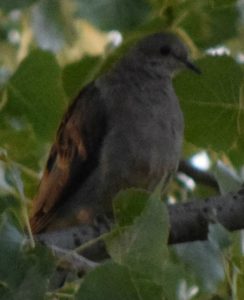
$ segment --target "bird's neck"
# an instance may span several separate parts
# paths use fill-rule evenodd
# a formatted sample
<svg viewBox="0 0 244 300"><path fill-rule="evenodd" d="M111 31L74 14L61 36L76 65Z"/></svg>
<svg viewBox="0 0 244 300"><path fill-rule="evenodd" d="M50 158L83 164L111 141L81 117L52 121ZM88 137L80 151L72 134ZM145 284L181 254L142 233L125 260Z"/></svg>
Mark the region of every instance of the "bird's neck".
<svg viewBox="0 0 244 300"><path fill-rule="evenodd" d="M111 74L115 79L117 78L118 80L134 82L138 81L142 84L147 81L154 80L152 81L170 82L172 81L172 77L170 72L162 65L157 62L159 61L138 59L139 60L130 60L130 56L129 58L123 58L119 64L115 66L114 70L112 70Z"/></svg>

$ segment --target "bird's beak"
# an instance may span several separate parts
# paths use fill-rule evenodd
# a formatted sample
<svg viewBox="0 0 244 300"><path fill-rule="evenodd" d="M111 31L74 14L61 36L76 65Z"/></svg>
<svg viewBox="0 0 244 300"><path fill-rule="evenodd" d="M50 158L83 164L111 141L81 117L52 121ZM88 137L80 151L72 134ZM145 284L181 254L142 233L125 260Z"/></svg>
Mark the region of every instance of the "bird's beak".
<svg viewBox="0 0 244 300"><path fill-rule="evenodd" d="M198 74L202 74L202 71L194 64L189 60L188 59L185 63L186 67Z"/></svg>

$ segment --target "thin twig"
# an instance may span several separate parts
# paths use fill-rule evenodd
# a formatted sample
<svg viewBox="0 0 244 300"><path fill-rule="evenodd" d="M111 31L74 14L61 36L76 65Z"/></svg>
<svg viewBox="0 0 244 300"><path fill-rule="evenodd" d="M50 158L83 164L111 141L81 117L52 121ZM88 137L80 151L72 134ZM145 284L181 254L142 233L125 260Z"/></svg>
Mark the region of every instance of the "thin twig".
<svg viewBox="0 0 244 300"><path fill-rule="evenodd" d="M40 179L40 178L39 174L30 168L29 168L25 166L20 163L16 162L13 163L24 173L30 177L36 180L37 181L41 180Z"/></svg>
<svg viewBox="0 0 244 300"><path fill-rule="evenodd" d="M96 238L92 239L85 243L74 249L73 251L77 253L81 253L85 250L96 244L100 241L104 240L104 238L108 237L110 234L110 232L105 232L107 233L104 233Z"/></svg>
<svg viewBox="0 0 244 300"><path fill-rule="evenodd" d="M58 299L63 299L61 298L68 299L74 299L74 295L69 294L60 292L48 292L45 294L49 297L58 297Z"/></svg>
<svg viewBox="0 0 244 300"><path fill-rule="evenodd" d="M75 271L86 273L91 270L99 266L99 263L94 262L76 253L76 252L60 248L52 245L48 247L51 249L55 256L59 258L59 260L58 264L64 266L65 264L66 268L68 263L68 269L77 270Z"/></svg>

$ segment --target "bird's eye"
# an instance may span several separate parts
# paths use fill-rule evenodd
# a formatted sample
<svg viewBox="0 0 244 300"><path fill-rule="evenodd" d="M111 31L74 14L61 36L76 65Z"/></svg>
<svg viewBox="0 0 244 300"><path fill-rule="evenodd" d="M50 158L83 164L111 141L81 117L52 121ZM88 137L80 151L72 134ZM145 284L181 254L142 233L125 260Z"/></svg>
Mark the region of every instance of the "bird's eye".
<svg viewBox="0 0 244 300"><path fill-rule="evenodd" d="M168 55L171 51L170 47L166 45L160 48L160 53L163 55Z"/></svg>

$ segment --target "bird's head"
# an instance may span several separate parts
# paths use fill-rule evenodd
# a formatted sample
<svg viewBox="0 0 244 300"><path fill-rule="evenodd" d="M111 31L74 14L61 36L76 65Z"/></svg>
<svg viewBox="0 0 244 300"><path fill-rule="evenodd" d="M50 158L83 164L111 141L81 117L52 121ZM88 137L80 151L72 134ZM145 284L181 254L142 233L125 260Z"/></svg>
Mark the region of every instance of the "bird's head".
<svg viewBox="0 0 244 300"><path fill-rule="evenodd" d="M180 70L186 67L199 74L201 73L200 69L193 64L189 59L188 50L184 43L175 35L170 33L155 33L144 38L137 43L135 47L133 52L137 54L141 59L141 63L150 64L152 68L162 69L164 72L168 72L171 76L176 73Z"/></svg>

